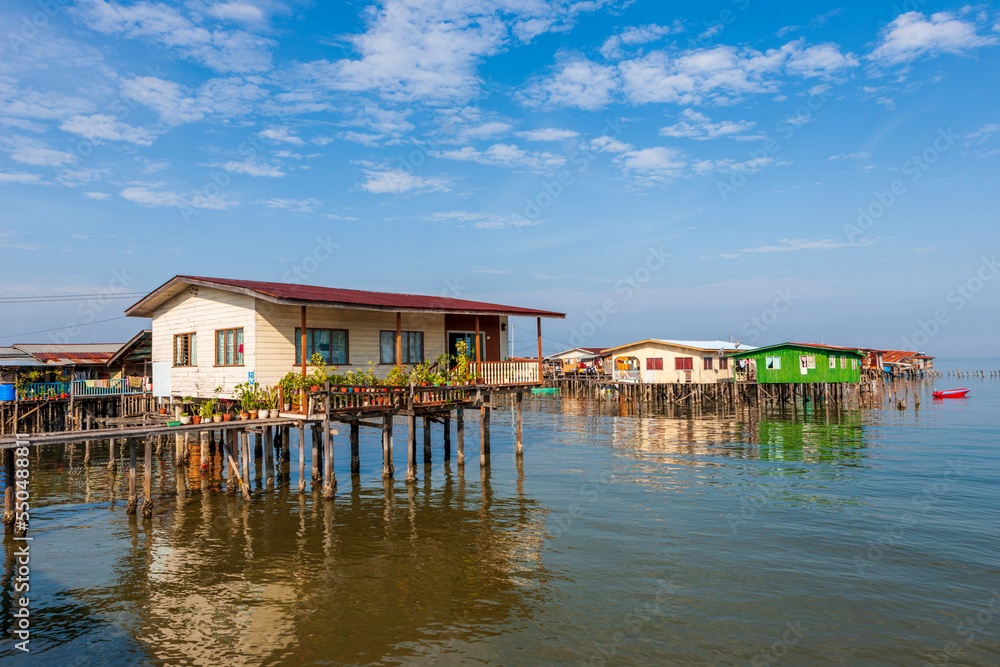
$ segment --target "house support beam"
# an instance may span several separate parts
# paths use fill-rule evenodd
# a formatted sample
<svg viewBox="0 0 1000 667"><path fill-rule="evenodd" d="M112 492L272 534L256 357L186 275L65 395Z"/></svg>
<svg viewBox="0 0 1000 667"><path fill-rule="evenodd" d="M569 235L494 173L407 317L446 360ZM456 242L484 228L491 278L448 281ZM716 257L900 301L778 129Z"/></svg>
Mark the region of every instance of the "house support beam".
<svg viewBox="0 0 1000 667"><path fill-rule="evenodd" d="M324 499L334 499L337 483L334 472L334 464L333 441L329 416L323 420L324 472L324 478L323 495Z"/></svg>

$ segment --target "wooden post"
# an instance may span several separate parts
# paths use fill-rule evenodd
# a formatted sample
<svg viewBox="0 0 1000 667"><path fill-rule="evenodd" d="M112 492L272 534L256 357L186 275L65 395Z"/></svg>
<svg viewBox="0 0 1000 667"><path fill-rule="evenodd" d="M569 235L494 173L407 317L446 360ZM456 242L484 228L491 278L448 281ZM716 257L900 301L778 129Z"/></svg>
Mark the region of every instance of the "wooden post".
<svg viewBox="0 0 1000 667"><path fill-rule="evenodd" d="M451 418L450 413L446 413L443 417L443 443L444 441L443 448L444 449L443 456L445 461L449 461L451 457Z"/></svg>
<svg viewBox="0 0 1000 667"><path fill-rule="evenodd" d="M5 533L10 534L14 532L14 527L16 515L15 510L15 474L14 470L15 462L15 453L13 449L5 449L3 453L4 477L4 511L2 521Z"/></svg>
<svg viewBox="0 0 1000 667"><path fill-rule="evenodd" d="M415 423L416 419L413 414L407 414L408 438L408 447L407 445L408 459L407 474L405 480L407 484L416 482L416 435L415 431L416 425Z"/></svg>
<svg viewBox="0 0 1000 667"><path fill-rule="evenodd" d="M90 442L89 440L85 442L85 450L83 463L85 467L89 467L91 464Z"/></svg>
<svg viewBox="0 0 1000 667"><path fill-rule="evenodd" d="M117 465L116 460L115 450L116 440L112 438L109 441L109 461L107 465L107 470L115 474Z"/></svg>
<svg viewBox="0 0 1000 667"><path fill-rule="evenodd" d="M301 308L301 329L300 333L301 367L301 378L307 377L308 356L306 347L307 339L307 308L304 304ZM303 404L301 407L304 413L308 409L304 402L304 391L303 393Z"/></svg>
<svg viewBox="0 0 1000 667"><path fill-rule="evenodd" d="M325 480L323 488L323 498L330 499L334 498L336 488L337 484L334 472L334 465L333 442L330 421L328 417L323 420L324 469L324 476Z"/></svg>
<svg viewBox="0 0 1000 667"><path fill-rule="evenodd" d="M305 442L305 428L304 423L299 429L299 445L298 449L299 461L299 477L298 488L301 493L305 490L305 456L304 452Z"/></svg>
<svg viewBox="0 0 1000 667"><path fill-rule="evenodd" d="M359 438L360 426L357 422L352 422L350 426L351 467L351 471L352 475L360 474Z"/></svg>
<svg viewBox="0 0 1000 667"><path fill-rule="evenodd" d="M396 312L396 365L402 365L401 344L402 323L401 322L401 312Z"/></svg>
<svg viewBox="0 0 1000 667"><path fill-rule="evenodd" d="M517 456L523 455L523 392L517 392L515 396L515 452Z"/></svg>
<svg viewBox="0 0 1000 667"><path fill-rule="evenodd" d="M239 437L241 445L243 465L243 495L245 499L251 500L250 463L250 448L249 444L250 438L250 433L244 430L240 430Z"/></svg>
<svg viewBox="0 0 1000 667"><path fill-rule="evenodd" d="M383 415L382 434L383 456L383 479L391 478L394 472L392 458L392 414Z"/></svg>
<svg viewBox="0 0 1000 667"><path fill-rule="evenodd" d="M129 514L135 514L137 505L136 484L136 444L134 438L129 438L129 494L126 506L126 512Z"/></svg>
<svg viewBox="0 0 1000 667"><path fill-rule="evenodd" d="M322 484L322 475L321 462L322 460L321 445L319 434L319 427L315 424L311 426L312 464L312 479L313 487Z"/></svg>
<svg viewBox="0 0 1000 667"><path fill-rule="evenodd" d="M489 394L484 394L483 401L480 412L481 428L481 446L480 463L481 467L489 466L490 452L490 415L491 407Z"/></svg>
<svg viewBox="0 0 1000 667"><path fill-rule="evenodd" d="M423 419L423 463L426 465L431 464L432 460L431 443L431 418L426 415Z"/></svg>
<svg viewBox="0 0 1000 667"><path fill-rule="evenodd" d="M152 470L153 448L153 436L147 436L144 445L144 501L141 510L141 516L145 519L151 519L153 510L152 493Z"/></svg>
<svg viewBox="0 0 1000 667"><path fill-rule="evenodd" d="M542 342L541 325L541 317L536 317L537 333L537 342L538 364L538 382L542 383L544 379L543 376Z"/></svg>
<svg viewBox="0 0 1000 667"><path fill-rule="evenodd" d="M464 408L458 407L456 410L456 429L457 451L457 462L459 466L464 466L465 462L464 431Z"/></svg>
<svg viewBox="0 0 1000 667"><path fill-rule="evenodd" d="M475 352L477 367L477 376L479 372L478 364L480 364L482 360L481 358L480 341L480 324L479 317L478 314L475 318Z"/></svg>
<svg viewBox="0 0 1000 667"><path fill-rule="evenodd" d="M226 495L236 495L238 487L242 482L236 457L236 430L229 430L225 432L222 444L226 455L227 466L226 489Z"/></svg>
<svg viewBox="0 0 1000 667"><path fill-rule="evenodd" d="M267 490L272 490L275 485L275 476L274 453L273 446L274 438L273 427L269 426L265 428L264 439L264 446L265 484Z"/></svg>

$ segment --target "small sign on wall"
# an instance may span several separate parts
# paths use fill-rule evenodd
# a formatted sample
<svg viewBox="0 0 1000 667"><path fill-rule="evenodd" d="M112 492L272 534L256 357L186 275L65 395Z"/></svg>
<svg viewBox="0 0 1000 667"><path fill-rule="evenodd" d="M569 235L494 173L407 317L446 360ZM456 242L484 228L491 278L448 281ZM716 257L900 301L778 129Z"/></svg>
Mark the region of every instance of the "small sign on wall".
<svg viewBox="0 0 1000 667"><path fill-rule="evenodd" d="M248 384L252 384L251 385L255 384L255 371L252 370L248 372Z"/></svg>

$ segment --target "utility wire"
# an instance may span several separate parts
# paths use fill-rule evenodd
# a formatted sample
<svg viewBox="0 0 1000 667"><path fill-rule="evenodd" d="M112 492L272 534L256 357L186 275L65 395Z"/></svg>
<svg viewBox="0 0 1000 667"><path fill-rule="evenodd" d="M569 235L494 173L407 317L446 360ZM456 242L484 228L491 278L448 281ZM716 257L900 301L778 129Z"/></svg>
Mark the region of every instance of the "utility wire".
<svg viewBox="0 0 1000 667"><path fill-rule="evenodd" d="M137 293L128 293L110 294L106 293L100 294L53 295L43 296L24 296L0 297L0 304L15 303L40 303L66 301L93 300L112 299L130 299L141 298L145 293Z"/></svg>
<svg viewBox="0 0 1000 667"><path fill-rule="evenodd" d="M51 329L29 332L6 336L0 336L0 340L5 340L11 338L19 338L19 337L62 330L68 327L63 326ZM89 326L124 319L126 319L126 316L121 316L119 317L82 324L75 324L74 327L80 327Z"/></svg>

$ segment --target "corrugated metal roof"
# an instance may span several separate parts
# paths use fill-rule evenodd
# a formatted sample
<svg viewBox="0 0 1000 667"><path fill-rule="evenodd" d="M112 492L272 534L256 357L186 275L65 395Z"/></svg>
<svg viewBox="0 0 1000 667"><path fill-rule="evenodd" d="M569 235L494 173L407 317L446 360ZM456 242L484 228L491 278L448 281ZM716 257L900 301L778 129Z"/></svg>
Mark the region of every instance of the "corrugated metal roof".
<svg viewBox="0 0 1000 667"><path fill-rule="evenodd" d="M656 343L677 346L709 352L724 350L728 351L745 350L752 350L757 349L753 346L741 344L737 348L736 344L729 341L712 340L706 341L695 341L664 339L646 339L646 340L619 346L604 350L605 353L651 343Z"/></svg>
<svg viewBox="0 0 1000 667"><path fill-rule="evenodd" d="M749 347L742 349L737 353L729 356L739 356L746 351L754 351L758 352L765 351L777 348L788 347L797 347L819 349L833 350L849 352L861 357L865 356L858 348L833 346L822 344L808 344L788 342L755 348Z"/></svg>
<svg viewBox="0 0 1000 667"><path fill-rule="evenodd" d="M292 284L178 275L125 311L130 316L148 317L161 299L157 299L167 291L173 293L177 285L201 285L245 293L277 303L296 305L307 305L312 304L325 306L397 311L503 315L564 318L563 313L465 300L447 297L388 293Z"/></svg>
<svg viewBox="0 0 1000 667"><path fill-rule="evenodd" d="M904 360L917 356L917 352L907 351L888 350L882 352L883 360L884 363L898 363Z"/></svg>
<svg viewBox="0 0 1000 667"><path fill-rule="evenodd" d="M112 343L110 344L16 344L15 348L43 362L64 365L89 365L106 364L119 349L122 345Z"/></svg>

